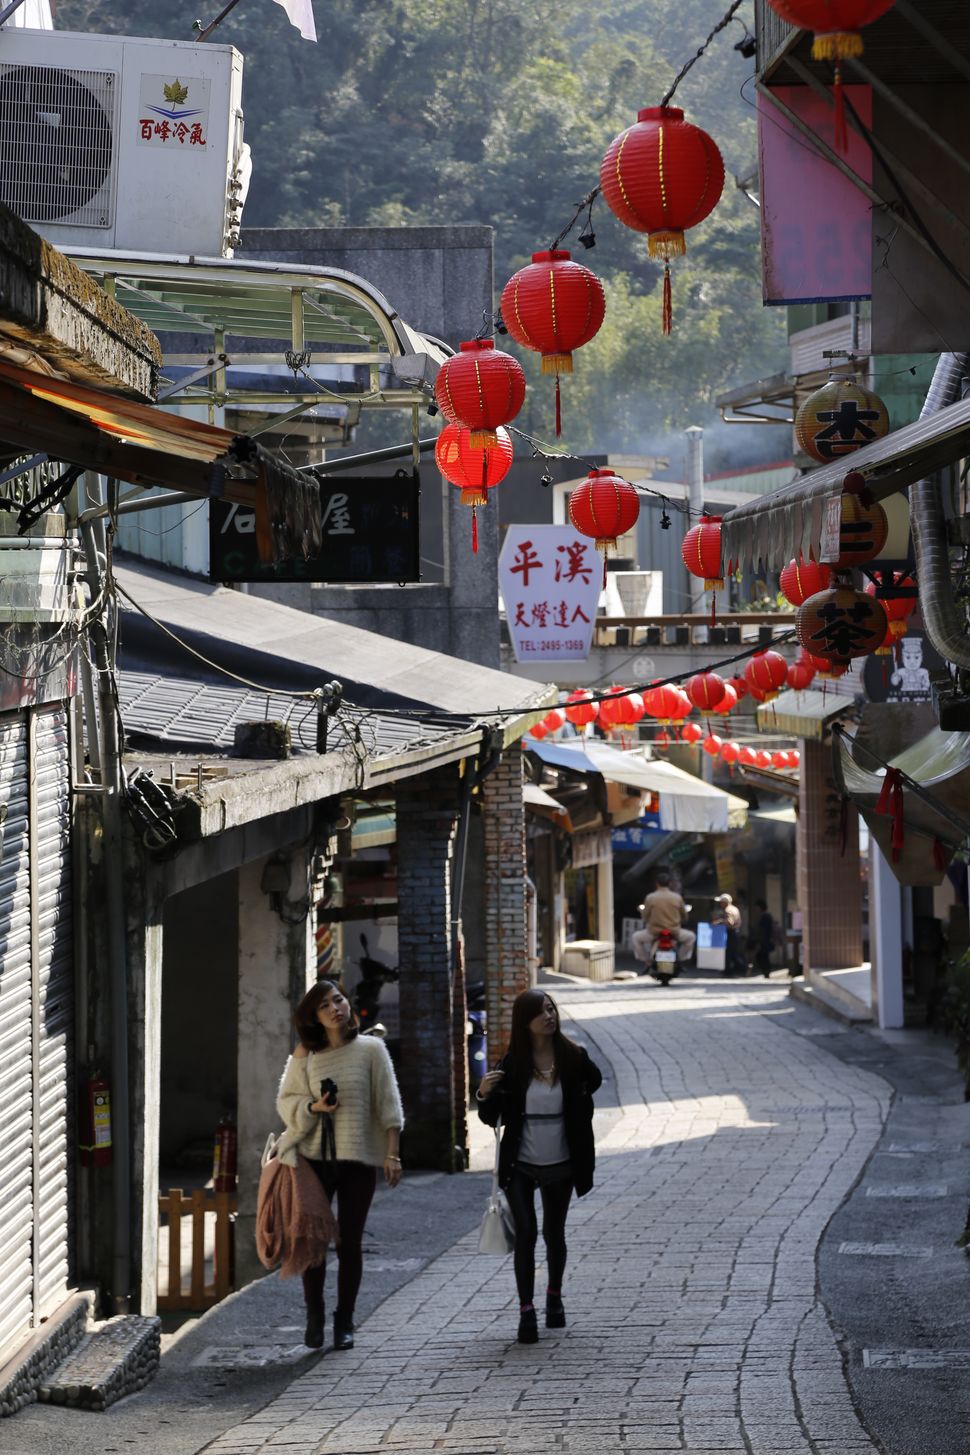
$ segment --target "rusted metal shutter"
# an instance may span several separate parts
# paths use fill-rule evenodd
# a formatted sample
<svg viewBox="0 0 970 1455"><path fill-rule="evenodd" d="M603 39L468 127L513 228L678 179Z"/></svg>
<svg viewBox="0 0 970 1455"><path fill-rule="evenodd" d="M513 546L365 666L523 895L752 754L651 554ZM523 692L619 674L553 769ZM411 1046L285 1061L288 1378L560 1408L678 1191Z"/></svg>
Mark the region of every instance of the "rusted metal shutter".
<svg viewBox="0 0 970 1455"><path fill-rule="evenodd" d="M48 1315L65 1297L70 1280L72 1211L74 1204L74 970L70 825L71 821L70 766L67 714L62 705L31 714L31 887L36 961L34 971L34 1269L34 1322Z"/></svg>
<svg viewBox="0 0 970 1455"><path fill-rule="evenodd" d="M0 1352L29 1327L33 1309L32 1242L33 1238L32 991L28 734L26 713L0 715L0 962L0 1218Z"/></svg>

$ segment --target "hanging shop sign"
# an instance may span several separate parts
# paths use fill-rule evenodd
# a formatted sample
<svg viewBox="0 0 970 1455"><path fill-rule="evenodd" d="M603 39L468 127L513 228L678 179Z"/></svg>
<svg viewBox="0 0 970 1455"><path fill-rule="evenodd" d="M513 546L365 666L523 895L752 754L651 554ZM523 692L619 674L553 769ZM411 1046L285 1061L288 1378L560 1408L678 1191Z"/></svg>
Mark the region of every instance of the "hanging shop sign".
<svg viewBox="0 0 970 1455"><path fill-rule="evenodd" d="M500 589L516 660L537 665L544 661L584 660L589 654L602 580L602 564L592 541L570 526L516 525L508 528L499 559Z"/></svg>
<svg viewBox="0 0 970 1455"><path fill-rule="evenodd" d="M254 512L220 499L211 499L209 520L210 580L214 582L313 582L335 584L406 583L420 580L418 527L420 475L402 470L389 477L320 477L322 549L315 558L278 562L260 562L256 542Z"/></svg>
<svg viewBox="0 0 970 1455"><path fill-rule="evenodd" d="M612 858L612 841L610 829L595 829L578 832L572 836L572 867L575 869L591 867Z"/></svg>

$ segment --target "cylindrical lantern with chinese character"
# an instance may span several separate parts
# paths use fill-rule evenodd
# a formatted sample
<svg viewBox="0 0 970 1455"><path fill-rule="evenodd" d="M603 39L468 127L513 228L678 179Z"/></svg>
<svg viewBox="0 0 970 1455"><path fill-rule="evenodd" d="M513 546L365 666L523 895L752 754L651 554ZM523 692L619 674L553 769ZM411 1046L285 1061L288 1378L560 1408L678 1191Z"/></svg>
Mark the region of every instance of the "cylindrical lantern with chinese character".
<svg viewBox="0 0 970 1455"><path fill-rule="evenodd" d="M850 586L838 585L811 597L799 607L796 616L796 629L799 642L806 652L820 655L835 665L847 665L854 658L874 652L882 643L889 629L886 614L879 602Z"/></svg>
<svg viewBox="0 0 970 1455"><path fill-rule="evenodd" d="M793 606L800 606L808 597L830 586L831 572L827 566L799 558L791 561L782 569L779 579L780 591Z"/></svg>
<svg viewBox="0 0 970 1455"><path fill-rule="evenodd" d="M885 511L880 504L873 502L867 503L861 494L844 490L841 496L841 518L839 542L839 555L835 565L842 570L868 562L878 556L884 549L888 535L888 522Z"/></svg>
<svg viewBox="0 0 970 1455"><path fill-rule="evenodd" d="M447 359L437 373L434 398L448 421L469 427L472 445L491 449L497 445L497 429L517 417L524 401L526 387L523 369L512 356L495 348L492 339L475 339L462 342L458 353Z"/></svg>
<svg viewBox="0 0 970 1455"><path fill-rule="evenodd" d="M531 263L514 274L503 290L500 303L502 318L509 335L520 344L542 354L542 373L556 375L556 435L561 434L560 375L573 372L573 351L590 341L599 330L605 316L605 296L599 279L587 268L571 260L568 250L556 250L533 253Z"/></svg>
<svg viewBox="0 0 970 1455"><path fill-rule="evenodd" d="M664 262L662 325L664 334L670 334L672 316L669 259L686 252L685 232L703 221L717 204L723 188L724 168L720 152L708 133L685 121L680 108L661 106L639 110L637 122L612 140L601 164L600 184L604 200L619 220L634 231L647 233L649 255Z"/></svg>
<svg viewBox="0 0 970 1455"><path fill-rule="evenodd" d="M886 406L880 398L849 376L833 376L828 382L807 398L796 413L795 434L798 445L804 452L819 462L828 463L853 453L863 446L883 437L889 432L890 424Z"/></svg>

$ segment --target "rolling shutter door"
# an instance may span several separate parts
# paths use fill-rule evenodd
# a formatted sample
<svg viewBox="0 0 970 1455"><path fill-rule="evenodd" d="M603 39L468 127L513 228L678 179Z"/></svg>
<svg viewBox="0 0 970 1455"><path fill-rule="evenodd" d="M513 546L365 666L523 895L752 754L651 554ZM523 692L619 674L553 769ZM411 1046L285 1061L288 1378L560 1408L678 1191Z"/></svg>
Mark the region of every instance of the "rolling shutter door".
<svg viewBox="0 0 970 1455"><path fill-rule="evenodd" d="M0 1145L4 1149L0 1162L0 1351L29 1325L32 1312L33 1164L32 1081L32 1003L27 717L21 714L0 716L0 812L6 811L0 826Z"/></svg>
<svg viewBox="0 0 970 1455"><path fill-rule="evenodd" d="M34 1042L35 1170L34 1205L34 1321L47 1315L65 1298L69 1282L74 1169L73 1049L74 1031L72 883L70 849L70 761L66 710L61 706L31 714L34 768L31 806L33 915L36 945Z"/></svg>

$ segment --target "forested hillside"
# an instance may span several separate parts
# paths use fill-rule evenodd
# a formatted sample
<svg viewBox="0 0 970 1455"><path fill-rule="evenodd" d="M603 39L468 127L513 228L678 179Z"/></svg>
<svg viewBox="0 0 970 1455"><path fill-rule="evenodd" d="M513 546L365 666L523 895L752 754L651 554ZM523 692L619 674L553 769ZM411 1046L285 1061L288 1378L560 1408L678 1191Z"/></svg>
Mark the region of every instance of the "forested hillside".
<svg viewBox="0 0 970 1455"><path fill-rule="evenodd" d="M333 224L488 223L496 229L496 287L537 248L547 247L598 177L599 161L611 137L635 119L637 108L656 102L726 8L724 0L607 0L599 6L565 0L313 0L320 43L304 42L272 0L243 0L212 36L244 52L246 129L256 165L244 221L251 226ZM622 227L601 203L594 208L595 250L572 249L603 277L609 311L601 334L581 354L569 385L565 443L574 448L650 449L674 428L713 422L712 398L725 387L785 367L783 317L760 306L758 211L734 184L756 161L753 110L738 92L753 66L732 48L744 32L732 22L680 85L675 102L713 135L724 153L727 175L723 199L711 218L688 236L688 256L674 267L674 336L661 337L659 270L647 257L645 238ZM191 39L195 17L211 20L221 7L217 0L58 0L57 27ZM548 428L548 388L530 391L523 427ZM746 447L757 449L759 431L741 430ZM531 379L539 373L532 355L523 362Z"/></svg>

